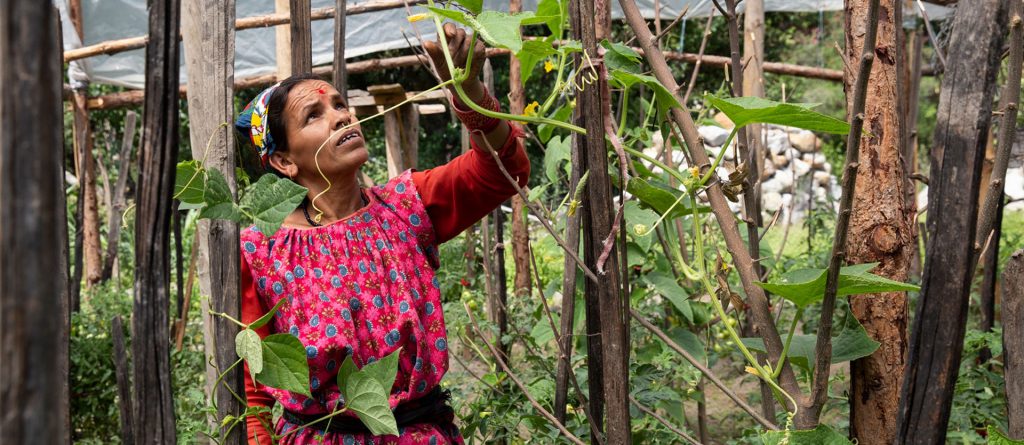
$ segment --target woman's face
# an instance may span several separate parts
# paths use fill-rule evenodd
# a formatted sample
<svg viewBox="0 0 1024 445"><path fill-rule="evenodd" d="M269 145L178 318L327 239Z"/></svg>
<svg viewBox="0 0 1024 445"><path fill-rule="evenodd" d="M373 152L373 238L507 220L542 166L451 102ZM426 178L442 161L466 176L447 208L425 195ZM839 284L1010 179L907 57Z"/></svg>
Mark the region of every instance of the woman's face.
<svg viewBox="0 0 1024 445"><path fill-rule="evenodd" d="M368 154L361 131L354 114L350 112L340 93L328 82L317 80L308 80L295 85L289 92L283 115L288 148L285 152L271 154L271 164L283 173L300 184L308 186L323 181L316 165L319 160L319 168L328 178L350 174L355 175L361 165L368 161ZM336 131L353 124L343 131Z"/></svg>

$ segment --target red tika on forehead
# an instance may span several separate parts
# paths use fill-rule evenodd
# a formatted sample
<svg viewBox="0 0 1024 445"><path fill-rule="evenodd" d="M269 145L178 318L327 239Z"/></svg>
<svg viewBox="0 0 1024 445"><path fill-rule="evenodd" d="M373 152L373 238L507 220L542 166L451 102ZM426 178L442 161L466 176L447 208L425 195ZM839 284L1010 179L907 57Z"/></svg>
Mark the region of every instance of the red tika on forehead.
<svg viewBox="0 0 1024 445"><path fill-rule="evenodd" d="M322 88L320 88L317 90L320 95L322 95L326 94L326 91Z"/></svg>

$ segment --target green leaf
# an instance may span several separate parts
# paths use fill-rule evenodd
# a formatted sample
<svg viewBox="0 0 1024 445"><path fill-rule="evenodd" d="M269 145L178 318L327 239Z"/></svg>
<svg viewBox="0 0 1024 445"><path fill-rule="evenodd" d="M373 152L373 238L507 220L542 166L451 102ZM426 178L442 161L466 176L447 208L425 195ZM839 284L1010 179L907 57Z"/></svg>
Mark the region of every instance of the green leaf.
<svg viewBox="0 0 1024 445"><path fill-rule="evenodd" d="M661 272L655 271L644 276L645 281L654 287L656 291L670 301L689 323L693 324L693 313L688 301L686 292L682 287L678 285L675 279Z"/></svg>
<svg viewBox="0 0 1024 445"><path fill-rule="evenodd" d="M665 218L673 219L692 215L693 211L688 205L688 199L684 198L673 207L673 205L683 193L670 187L648 181L638 177L631 177L627 184L627 191L638 199L646 206L652 209L660 215L665 214L671 207L671 211ZM698 213L707 213L711 210L706 207L698 207Z"/></svg>
<svg viewBox="0 0 1024 445"><path fill-rule="evenodd" d="M174 197L183 203L194 204L201 204L205 202L204 199L206 184L206 180L198 161L192 160L177 163L176 169Z"/></svg>
<svg viewBox="0 0 1024 445"><path fill-rule="evenodd" d="M520 32L521 20L534 16L533 12L523 12L512 15L503 12L491 11L483 11L470 24L486 42L495 47L506 48L517 54L521 49L523 44Z"/></svg>
<svg viewBox="0 0 1024 445"><path fill-rule="evenodd" d="M258 329L260 328L270 321L287 299L285 297L281 297L272 309L258 319L249 324L249 329Z"/></svg>
<svg viewBox="0 0 1024 445"><path fill-rule="evenodd" d="M472 17L467 15L463 12L458 10L454 10L437 7L424 6L429 10L437 15L441 20L449 19L465 26L471 26L469 21Z"/></svg>
<svg viewBox="0 0 1024 445"><path fill-rule="evenodd" d="M289 334L272 334L262 340L263 370L255 376L258 382L271 387L310 396L308 363L305 349L299 339Z"/></svg>
<svg viewBox="0 0 1024 445"><path fill-rule="evenodd" d="M571 140L571 136L559 137L557 136L550 139L547 144L547 148L545 152L544 161L544 167L547 178L552 182L558 182L560 178L558 174L559 167L562 162L567 162L570 160Z"/></svg>
<svg viewBox="0 0 1024 445"><path fill-rule="evenodd" d="M521 80L524 84L531 78L537 64L548 57L557 53L557 52L549 42L545 40L530 40L523 42L522 49L516 53L516 57L520 60Z"/></svg>
<svg viewBox="0 0 1024 445"><path fill-rule="evenodd" d="M536 344L543 345L553 340L555 336L549 321L546 317L540 317L534 325L531 330L530 334Z"/></svg>
<svg viewBox="0 0 1024 445"><path fill-rule="evenodd" d="M848 312L837 336L833 338L831 364L840 363L866 357L874 353L880 345L880 343L871 339L864 328L859 321L853 314Z"/></svg>
<svg viewBox="0 0 1024 445"><path fill-rule="evenodd" d="M611 79L622 88L628 88L637 83L641 83L652 89L655 93L655 97L659 113L664 113L669 109L675 107L680 107L679 103L671 92L655 78L651 76L634 73L619 69L609 69Z"/></svg>
<svg viewBox="0 0 1024 445"><path fill-rule="evenodd" d="M651 210L642 208L637 201L627 201L624 207L624 211L625 223L627 231L631 236L634 242L646 252L648 251L653 241L654 235L654 225L659 218L658 214Z"/></svg>
<svg viewBox="0 0 1024 445"><path fill-rule="evenodd" d="M832 340L832 355L830 359L831 364L841 363L854 360L871 355L881 345L869 337L861 324L852 314L847 314L846 318L839 328L839 332ZM795 335L792 340L788 354L791 363L809 372L813 369L815 355L816 341L816 335ZM760 352L766 352L762 338L744 338L740 341L750 349Z"/></svg>
<svg viewBox="0 0 1024 445"><path fill-rule="evenodd" d="M778 282L772 282L768 283L758 282L759 286L792 302L801 308L821 300L824 296L827 269L801 269L784 274ZM903 291L915 291L920 290L918 286L888 279L868 273L877 263L864 264L844 267L840 269L837 296Z"/></svg>
<svg viewBox="0 0 1024 445"><path fill-rule="evenodd" d="M253 218L258 229L268 237L273 235L280 227L286 216L296 209L306 195L309 190L287 179L280 178L275 175L265 174L255 183L246 188L241 205Z"/></svg>
<svg viewBox="0 0 1024 445"><path fill-rule="evenodd" d="M573 110L574 106L572 102L567 102L556 110L549 118L550 119L564 122L568 120ZM546 124L542 124L538 126L538 136L541 140L543 142L547 143L550 139L556 127Z"/></svg>
<svg viewBox="0 0 1024 445"><path fill-rule="evenodd" d="M545 22L552 34L557 36L561 30L567 14L567 1L563 0L542 0L538 3L536 15L545 18Z"/></svg>
<svg viewBox="0 0 1024 445"><path fill-rule="evenodd" d="M395 380L397 373L399 359L401 347L387 356L372 363L365 365L360 371L376 379L389 395Z"/></svg>
<svg viewBox="0 0 1024 445"><path fill-rule="evenodd" d="M235 203L226 180L221 172L217 170L206 170L206 186L204 198L206 205L200 212L199 217L202 218L231 220L236 222L241 220L241 213Z"/></svg>
<svg viewBox="0 0 1024 445"><path fill-rule="evenodd" d="M721 98L709 94L705 97L710 103L728 116L736 125L741 127L748 124L757 123L768 123L789 126L814 131L836 134L847 134L851 128L847 122L816 112L811 110L818 104L788 104L755 97Z"/></svg>
<svg viewBox="0 0 1024 445"><path fill-rule="evenodd" d="M989 425L986 430L987 432L987 445L1024 445L1024 440L1016 440L1010 438L999 430L999 428L993 425Z"/></svg>
<svg viewBox="0 0 1024 445"><path fill-rule="evenodd" d="M605 54L605 61L609 70L620 70L635 74L641 73L641 55L631 48L620 43L609 42L608 40L602 40L601 45L608 50Z"/></svg>
<svg viewBox="0 0 1024 445"><path fill-rule="evenodd" d="M482 11L483 5L483 0L456 0L456 4L457 3L465 8L474 14L478 14Z"/></svg>
<svg viewBox="0 0 1024 445"><path fill-rule="evenodd" d="M363 372L354 372L346 379L344 387L345 407L349 410L355 412L360 419L373 435L398 435L398 427L393 413L389 404L387 393L379 381L367 373Z"/></svg>
<svg viewBox="0 0 1024 445"><path fill-rule="evenodd" d="M358 371L358 369L354 363L351 355L347 355L340 368L336 378L337 382L339 388L344 388L347 381L350 376L354 373Z"/></svg>
<svg viewBox="0 0 1024 445"><path fill-rule="evenodd" d="M839 434L826 425L818 425L814 430L792 430L787 433L786 431L766 431L761 433L761 439L764 445L780 445L784 443L791 445L849 445L852 443L844 436ZM785 440L788 434L788 442Z"/></svg>
<svg viewBox="0 0 1024 445"><path fill-rule="evenodd" d="M678 326L669 330L667 334L674 342L678 344L700 362L706 363L706 348L697 335L690 331Z"/></svg>
<svg viewBox="0 0 1024 445"><path fill-rule="evenodd" d="M245 360L248 365L251 376L256 381L256 375L262 371L263 367L263 357L262 353L261 340L258 334L253 329L244 329L236 335L235 341L236 353L239 357Z"/></svg>

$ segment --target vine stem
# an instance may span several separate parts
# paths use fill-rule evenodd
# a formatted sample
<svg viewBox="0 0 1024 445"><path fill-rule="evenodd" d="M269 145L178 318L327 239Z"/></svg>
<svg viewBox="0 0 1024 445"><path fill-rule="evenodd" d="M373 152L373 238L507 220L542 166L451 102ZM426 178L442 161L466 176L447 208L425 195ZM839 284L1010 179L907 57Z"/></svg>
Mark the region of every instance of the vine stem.
<svg viewBox="0 0 1024 445"><path fill-rule="evenodd" d="M787 360L790 347L797 325L803 314L804 310L803 308L798 308L791 325L785 341L783 351L780 360ZM773 378L777 378L782 368L782 364L780 361L774 368L772 375Z"/></svg>
<svg viewBox="0 0 1024 445"><path fill-rule="evenodd" d="M720 185L714 180L706 189L710 205L729 251L750 305L750 317L764 341L770 358L777 361L783 347L782 340L777 328L773 322L764 290L757 286L758 277L754 270L753 259L739 233L734 214L729 208ZM627 22L637 36L637 40L644 50L643 55L649 63L655 78L671 92L677 101L682 100L679 96L679 86L675 79L663 53L653 45L653 36L648 26L634 0L618 0ZM671 108L671 117L681 131L694 165L710 163L692 116L681 101L681 106ZM798 394L802 391L791 367L785 365L778 381L789 393Z"/></svg>

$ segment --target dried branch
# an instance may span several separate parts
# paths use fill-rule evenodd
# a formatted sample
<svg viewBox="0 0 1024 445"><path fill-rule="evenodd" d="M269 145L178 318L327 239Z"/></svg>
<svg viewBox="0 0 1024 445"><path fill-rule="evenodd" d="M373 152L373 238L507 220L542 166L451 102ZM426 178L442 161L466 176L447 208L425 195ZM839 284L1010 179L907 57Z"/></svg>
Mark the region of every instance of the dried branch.
<svg viewBox="0 0 1024 445"><path fill-rule="evenodd" d="M540 405L530 394L526 387L522 382L511 370L505 362L501 355L490 341L483 340L503 371L509 376L535 409L540 413L550 422L570 441L578 445L586 445L581 440L566 429L564 425L560 422L549 412ZM483 334L467 305L466 310L473 328L482 337Z"/></svg>
<svg viewBox="0 0 1024 445"><path fill-rule="evenodd" d="M991 237L1000 202L1004 199L1004 186L1008 164L1016 134L1015 127L1019 107L1018 100L1021 89L1022 65L1024 58L1024 19L1020 0L1010 1L1011 6L1010 31L1010 43L1007 80L1000 98L1000 108L1002 115L1000 122L996 152L986 199L981 208L982 212L979 221L975 245L976 254L971 264L976 265L980 256L984 241ZM975 270L974 265L968 270Z"/></svg>
<svg viewBox="0 0 1024 445"><path fill-rule="evenodd" d="M827 390L832 352L832 321L838 287L839 269L845 259L846 254L845 250L859 161L859 152L861 143L868 83L874 59L877 32L879 0L871 0L866 15L868 22L853 93L853 105L850 115L850 129L847 140L846 166L842 181L842 193L829 265L816 342L814 376L809 404L800 413L801 419L810 419L805 422L798 421L798 425L815 425L827 398Z"/></svg>
<svg viewBox="0 0 1024 445"><path fill-rule="evenodd" d="M660 329L654 325L637 312L631 309L630 314L637 322L650 331L672 349L680 355L696 368L716 386L728 397L732 400L744 411L754 418L754 420L766 428L771 429L777 428L772 422L765 418L752 407L748 404L723 382L708 368L670 338Z"/></svg>
<svg viewBox="0 0 1024 445"><path fill-rule="evenodd" d="M529 251L533 274L545 314L556 337L555 340L559 353L559 360L571 360L569 353L563 346L562 338L555 323L543 289L544 288L540 278L535 256L532 249L532 245L529 245ZM574 372L569 372L568 375L581 400L581 407L593 431L600 431L600 429L591 416L586 407L588 403L586 395L582 390L576 377ZM604 443L603 436L599 433L595 436L599 445ZM567 316L571 318L575 314L571 313L566 314L563 310L562 318Z"/></svg>
<svg viewBox="0 0 1024 445"><path fill-rule="evenodd" d="M687 90L683 98L682 104L686 104L692 92L699 72L702 64L704 52L710 36L710 29L714 16L714 11L712 10L707 19L703 33L701 43L699 47L698 56L694 68L687 86Z"/></svg>
<svg viewBox="0 0 1024 445"><path fill-rule="evenodd" d="M769 358L776 363L783 363L779 380L780 386L789 394L800 394L801 391L791 367L784 361L780 361L783 345L777 328L773 322L764 291L755 283L759 277L754 272L753 261L739 233L734 216L728 205L720 185L717 180L706 187L707 196L741 281L751 309L750 316L755 326L755 331L761 335L765 343ZM626 18L644 49L644 54L651 67L656 78L679 100L678 91L679 87L669 68L664 55L651 44L650 38L651 34L634 0L618 0ZM681 131L695 165L707 169L710 165L710 161L692 118L686 109L685 104L681 103L682 107L672 108L672 118Z"/></svg>
<svg viewBox="0 0 1024 445"><path fill-rule="evenodd" d="M538 216L538 219L560 247L572 258L588 277L596 283L600 283L599 279L579 257L575 250L570 249L554 228L553 228L548 220L549 212L537 208L537 204L529 200L528 196L519 184L509 173L495 150L485 138L481 138L489 152L494 159L501 172L512 185L523 200L525 205Z"/></svg>

